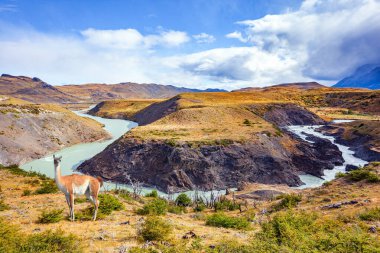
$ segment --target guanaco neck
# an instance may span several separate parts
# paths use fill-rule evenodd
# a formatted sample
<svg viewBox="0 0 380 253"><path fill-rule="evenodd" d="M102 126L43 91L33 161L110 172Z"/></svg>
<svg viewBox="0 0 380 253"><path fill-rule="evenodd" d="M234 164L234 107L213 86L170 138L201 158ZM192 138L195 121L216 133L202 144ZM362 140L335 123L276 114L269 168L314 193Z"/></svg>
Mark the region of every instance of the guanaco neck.
<svg viewBox="0 0 380 253"><path fill-rule="evenodd" d="M62 182L61 177L61 169L60 164L56 165L55 166L55 180L57 184L57 185L61 185Z"/></svg>

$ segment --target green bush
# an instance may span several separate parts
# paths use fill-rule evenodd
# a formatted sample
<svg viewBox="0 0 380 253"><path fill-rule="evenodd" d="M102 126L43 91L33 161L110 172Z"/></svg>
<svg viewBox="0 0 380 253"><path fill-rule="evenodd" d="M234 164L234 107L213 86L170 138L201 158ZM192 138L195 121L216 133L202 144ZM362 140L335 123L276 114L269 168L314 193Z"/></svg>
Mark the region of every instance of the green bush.
<svg viewBox="0 0 380 253"><path fill-rule="evenodd" d="M159 217L155 216L148 216L138 233L142 238L145 241L161 241L167 239L170 235L172 231L172 225L163 219Z"/></svg>
<svg viewBox="0 0 380 253"><path fill-rule="evenodd" d="M202 202L200 203L198 203L194 206L193 210L196 212L201 212L205 210L206 209L206 205Z"/></svg>
<svg viewBox="0 0 380 253"><path fill-rule="evenodd" d="M182 214L187 212L186 207L182 206L170 205L168 208L168 212L171 213L178 214Z"/></svg>
<svg viewBox="0 0 380 253"><path fill-rule="evenodd" d="M157 190L152 190L151 192L146 194L145 197L150 197L157 198L158 197L158 193Z"/></svg>
<svg viewBox="0 0 380 253"><path fill-rule="evenodd" d="M142 215L149 215L147 214L154 215L165 215L168 209L168 205L167 201L163 199L157 198L147 203L141 208L137 210L137 214Z"/></svg>
<svg viewBox="0 0 380 253"><path fill-rule="evenodd" d="M0 199L0 211L10 210L8 209L10 209L9 205L5 204L3 199Z"/></svg>
<svg viewBox="0 0 380 253"><path fill-rule="evenodd" d="M35 193L36 194L46 194L57 193L59 190L54 181L48 180L50 181L44 181L41 187L36 190Z"/></svg>
<svg viewBox="0 0 380 253"><path fill-rule="evenodd" d="M124 208L123 204L114 196L109 194L101 194L97 197L100 203L98 208L97 219L102 219L109 215L114 211L117 211L125 209ZM82 220L92 220L93 215L94 211L94 207L92 204L90 207L86 208L75 214L77 219Z"/></svg>
<svg viewBox="0 0 380 253"><path fill-rule="evenodd" d="M53 231L49 230L48 231L41 233L29 236L24 244L21 248L20 252L31 252L29 253L36 252L64 252L77 253L82 252L82 248L80 244L80 240L76 236L72 235L65 235L62 230Z"/></svg>
<svg viewBox="0 0 380 253"><path fill-rule="evenodd" d="M117 189L116 191L115 189L115 194L116 194L120 197L129 202L133 200L133 199L130 192L128 190L124 189Z"/></svg>
<svg viewBox="0 0 380 253"><path fill-rule="evenodd" d="M28 189L25 189L22 194L22 196L28 196L32 195L32 191Z"/></svg>
<svg viewBox="0 0 380 253"><path fill-rule="evenodd" d="M272 210L274 211L278 211L284 209L289 209L297 206L300 201L301 203L302 197L303 196L296 194L285 194L281 195L277 198L281 198L280 202L277 203L272 206Z"/></svg>
<svg viewBox="0 0 380 253"><path fill-rule="evenodd" d="M227 211L231 211L236 210L240 208L240 205L237 203L233 201L226 198L221 198L220 200L215 202L214 204L214 208L216 211L220 211L224 210Z"/></svg>
<svg viewBox="0 0 380 253"><path fill-rule="evenodd" d="M317 214L308 212L296 213L291 211L279 212L268 222L262 224L262 230L254 236L252 243L252 252L380 252L380 242L374 237L370 236L358 226L353 226L347 225L337 219L331 219L324 217L320 218Z"/></svg>
<svg viewBox="0 0 380 253"><path fill-rule="evenodd" d="M47 176L41 173L37 172L29 172L22 169L17 166L19 165L14 165L6 166L6 167L1 165L0 168L1 169L7 170L12 173L12 174L17 175L28 177L37 177L41 179L42 180L50 180Z"/></svg>
<svg viewBox="0 0 380 253"><path fill-rule="evenodd" d="M345 177L347 175L345 173L341 172L337 172L335 175L335 177L336 179Z"/></svg>
<svg viewBox="0 0 380 253"><path fill-rule="evenodd" d="M63 209L55 209L57 210L43 211L42 213L38 219L38 223L44 223L42 224L51 223L56 223L62 220L63 218Z"/></svg>
<svg viewBox="0 0 380 253"><path fill-rule="evenodd" d="M378 207L370 209L369 209L359 214L359 219L366 221L380 221L380 208Z"/></svg>
<svg viewBox="0 0 380 253"><path fill-rule="evenodd" d="M81 243L79 239L72 235L66 235L62 230L53 231L49 230L42 233L28 235L21 233L19 229L15 226L9 224L9 222L6 222L0 218L0 252L19 253L27 253L42 252L46 253L51 252L56 252L77 253L82 252L82 247Z"/></svg>
<svg viewBox="0 0 380 253"><path fill-rule="evenodd" d="M75 198L74 200L74 204L78 204L87 202L88 201L86 197L81 197L83 198Z"/></svg>
<svg viewBox="0 0 380 253"><path fill-rule="evenodd" d="M354 170L347 173L347 177L349 180L357 182L358 181L366 180L371 183L373 183L380 182L380 178L378 175L371 171L367 168L359 168L361 169Z"/></svg>
<svg viewBox="0 0 380 253"><path fill-rule="evenodd" d="M192 200L184 193L182 193L178 195L175 201L176 205L181 206L190 206L192 204Z"/></svg>
<svg viewBox="0 0 380 253"><path fill-rule="evenodd" d="M242 217L232 217L228 216L223 213L215 213L214 215L208 216L206 221L206 225L218 227L230 228L241 229L247 229L250 225L250 224L246 218Z"/></svg>

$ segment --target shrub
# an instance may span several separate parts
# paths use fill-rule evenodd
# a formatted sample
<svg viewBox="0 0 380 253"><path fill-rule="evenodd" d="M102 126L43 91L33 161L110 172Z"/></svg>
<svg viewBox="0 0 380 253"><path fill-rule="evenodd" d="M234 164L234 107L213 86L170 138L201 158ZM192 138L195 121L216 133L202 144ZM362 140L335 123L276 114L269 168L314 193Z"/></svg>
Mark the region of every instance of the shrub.
<svg viewBox="0 0 380 253"><path fill-rule="evenodd" d="M137 214L142 215L149 215L147 214L154 215L165 215L168 209L168 205L167 201L163 199L158 198L151 201L146 204L141 208L137 210Z"/></svg>
<svg viewBox="0 0 380 253"><path fill-rule="evenodd" d="M10 210L8 209L10 209L9 205L5 204L3 199L0 199L0 211Z"/></svg>
<svg viewBox="0 0 380 253"><path fill-rule="evenodd" d="M294 207L298 205L298 203L302 200L302 196L297 194L283 194L285 195L280 195L279 198L281 198L281 201L277 203L272 206L273 211L278 211L284 209L289 209Z"/></svg>
<svg viewBox="0 0 380 253"><path fill-rule="evenodd" d="M347 178L352 181L359 181L366 180L369 182L373 183L380 182L380 177L376 174L368 169L369 168L359 168L361 169L354 170L347 173Z"/></svg>
<svg viewBox="0 0 380 253"><path fill-rule="evenodd" d="M120 197L127 201L132 201L133 199L130 192L128 190L124 189L117 189L119 190L115 190L115 194L116 194Z"/></svg>
<svg viewBox="0 0 380 253"><path fill-rule="evenodd" d="M157 190L152 190L151 192L146 194L145 196L147 197L151 197L156 198L158 197L158 193Z"/></svg>
<svg viewBox="0 0 380 253"><path fill-rule="evenodd" d="M44 181L41 187L36 190L35 193L36 194L45 194L56 193L58 192L58 188L55 183L55 182L50 180L48 181Z"/></svg>
<svg viewBox="0 0 380 253"><path fill-rule="evenodd" d="M28 196L32 195L32 191L28 189L25 189L22 194L22 196Z"/></svg>
<svg viewBox="0 0 380 253"><path fill-rule="evenodd" d="M155 216L149 216L145 221L138 233L143 239L145 241L161 241L167 239L172 231L172 227L171 224L159 217Z"/></svg>
<svg viewBox="0 0 380 253"><path fill-rule="evenodd" d="M114 211L117 211L125 209L124 208L123 204L114 196L109 194L100 194L98 197L100 203L98 208L97 219L102 219L109 215ZM92 204L91 206L76 213L76 217L80 220L92 220L93 215L94 211L94 207Z"/></svg>
<svg viewBox="0 0 380 253"><path fill-rule="evenodd" d="M220 198L218 202L217 200L214 204L214 208L216 211L220 211L224 210L227 211L231 211L236 210L240 208L240 205L237 203L224 197L222 198Z"/></svg>
<svg viewBox="0 0 380 253"><path fill-rule="evenodd" d="M184 193L182 193L178 195L175 201L176 205L181 206L190 206L192 204L192 200Z"/></svg>
<svg viewBox="0 0 380 253"><path fill-rule="evenodd" d="M81 197L83 198L75 198L74 200L74 204L78 204L87 202L87 198L85 197Z"/></svg>
<svg viewBox="0 0 380 253"><path fill-rule="evenodd" d="M9 165L11 166L3 167L5 166L0 166L0 169L3 169L7 170L13 174L16 175L24 176L29 177L37 177L41 179L42 180L50 180L47 176L41 173L35 172L29 172L22 169L17 166L19 165Z"/></svg>
<svg viewBox="0 0 380 253"><path fill-rule="evenodd" d="M28 237L24 245L23 244L21 252L65 252L76 253L82 252L82 248L80 244L80 240L73 235L65 235L62 230L53 231L49 230L42 233L32 235Z"/></svg>
<svg viewBox="0 0 380 253"><path fill-rule="evenodd" d="M79 239L72 235L66 235L62 230L52 231L50 230L45 232L31 235L27 235L20 232L18 228L1 219L0 220L0 252L23 252L27 253L38 252L67 252L77 253L82 252L82 246Z"/></svg>
<svg viewBox="0 0 380 253"><path fill-rule="evenodd" d="M43 224L50 223L56 223L62 220L63 218L63 209L57 209L55 210L47 211L43 211L39 218L38 219L38 223L45 223Z"/></svg>
<svg viewBox="0 0 380 253"><path fill-rule="evenodd" d="M168 212L176 214L182 214L187 212L186 207L182 206L174 206L172 205L168 207Z"/></svg>
<svg viewBox="0 0 380 253"><path fill-rule="evenodd" d="M375 238L370 236L365 232L361 230L359 226L354 226L346 225L337 219L329 219L325 217L319 218L318 214L302 212L297 214L291 211L277 213L269 222L262 224L262 230L256 234L252 242L253 252L380 252L380 242Z"/></svg>
<svg viewBox="0 0 380 253"><path fill-rule="evenodd" d="M336 179L345 177L347 175L345 173L341 172L337 172L335 175L335 177Z"/></svg>
<svg viewBox="0 0 380 253"><path fill-rule="evenodd" d="M230 228L241 229L247 229L250 225L250 224L246 218L240 217L231 217L226 215L222 213L215 213L214 215L208 216L206 221L206 225L218 227Z"/></svg>
<svg viewBox="0 0 380 253"><path fill-rule="evenodd" d="M359 214L359 219L366 221L380 221L380 208L378 207L370 209L369 209Z"/></svg>
<svg viewBox="0 0 380 253"><path fill-rule="evenodd" d="M206 209L206 205L202 202L201 203L197 203L194 207L195 208L193 208L195 212L201 212L205 210Z"/></svg>

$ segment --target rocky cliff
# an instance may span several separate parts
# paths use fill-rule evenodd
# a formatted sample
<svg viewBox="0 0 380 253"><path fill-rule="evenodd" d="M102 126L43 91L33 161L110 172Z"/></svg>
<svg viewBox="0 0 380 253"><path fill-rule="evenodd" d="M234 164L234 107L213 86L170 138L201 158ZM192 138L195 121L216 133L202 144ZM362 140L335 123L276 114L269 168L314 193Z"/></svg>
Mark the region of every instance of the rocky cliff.
<svg viewBox="0 0 380 253"><path fill-rule="evenodd" d="M70 111L64 109L55 105L11 104L7 104L5 99L0 104L0 165L20 164L35 159L39 158L47 154L78 143L86 142L90 142L110 137L98 122L80 117Z"/></svg>
<svg viewBox="0 0 380 253"><path fill-rule="evenodd" d="M367 121L359 120L354 122L336 124L332 124L325 126L320 129L321 132L335 136L337 143L348 146L355 152L355 156L367 161L380 161L380 121Z"/></svg>

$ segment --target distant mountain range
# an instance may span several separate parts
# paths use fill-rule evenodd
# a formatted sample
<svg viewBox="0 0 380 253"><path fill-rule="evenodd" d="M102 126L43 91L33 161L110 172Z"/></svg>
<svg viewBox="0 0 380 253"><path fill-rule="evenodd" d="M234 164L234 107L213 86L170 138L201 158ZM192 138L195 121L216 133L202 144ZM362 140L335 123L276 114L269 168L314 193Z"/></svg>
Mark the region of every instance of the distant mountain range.
<svg viewBox="0 0 380 253"><path fill-rule="evenodd" d="M238 92L247 92L263 90L271 89L284 88L292 88L304 90L315 89L321 88L325 88L327 87L323 85L316 82L297 82L295 83L286 83L269 86L260 88L261 87L248 87L236 90L233 91Z"/></svg>
<svg viewBox="0 0 380 253"><path fill-rule="evenodd" d="M32 78L24 76L15 76L4 74L0 78L0 94L19 98L30 102L39 103L67 103L90 102L99 102L104 100L134 98L169 98L181 93L192 92L223 92L226 90L218 89L207 89L205 90L176 87L171 85L149 84L139 84L130 82L115 84L91 84L73 85L55 86L48 84L36 77Z"/></svg>
<svg viewBox="0 0 380 253"><path fill-rule="evenodd" d="M380 89L380 64L368 64L360 67L350 76L343 79L333 86L334 87L344 87L361 88L376 89Z"/></svg>

